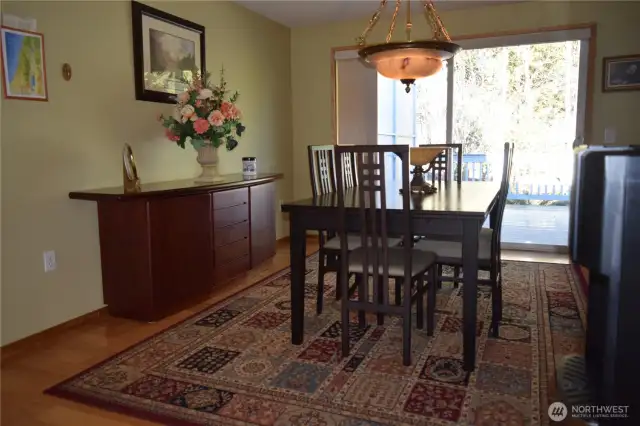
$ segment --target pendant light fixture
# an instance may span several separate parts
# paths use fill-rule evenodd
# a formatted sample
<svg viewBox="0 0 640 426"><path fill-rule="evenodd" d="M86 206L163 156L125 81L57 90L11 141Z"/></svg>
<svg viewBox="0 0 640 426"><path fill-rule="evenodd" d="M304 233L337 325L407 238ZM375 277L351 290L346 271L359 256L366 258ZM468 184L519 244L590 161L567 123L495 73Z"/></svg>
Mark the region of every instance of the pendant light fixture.
<svg viewBox="0 0 640 426"><path fill-rule="evenodd" d="M411 0L406 0L407 8L407 16L405 28L407 41L390 42L396 25L396 20L402 4L403 0L396 0L390 26L384 43L370 45L366 45L367 37L378 21L389 0L381 0L379 6L361 36L356 39L360 47L358 54L364 61L374 66L379 74L391 79L400 80L406 87L405 92L410 93L410 85L415 83L416 79L434 75L442 69L444 60L450 59L461 49L459 45L452 43L450 38L439 17L431 0L423 0L425 18L434 33L432 39L412 41L411 36L412 27L411 16Z"/></svg>

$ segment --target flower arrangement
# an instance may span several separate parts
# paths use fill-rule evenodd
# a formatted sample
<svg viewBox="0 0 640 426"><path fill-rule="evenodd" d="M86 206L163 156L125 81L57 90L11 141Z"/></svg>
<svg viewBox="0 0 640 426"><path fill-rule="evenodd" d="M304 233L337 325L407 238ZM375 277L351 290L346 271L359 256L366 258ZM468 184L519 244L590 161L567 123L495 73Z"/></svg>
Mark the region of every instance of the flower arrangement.
<svg viewBox="0 0 640 426"><path fill-rule="evenodd" d="M210 75L195 71L193 81L185 81L188 86L187 90L177 95L175 109L172 116L159 115L158 119L165 129L165 135L170 141L176 142L183 150L188 139L194 148L198 149L208 145L218 148L224 144L229 151L233 150L238 144L236 137L240 137L246 128L240 122L241 115L240 111L235 104L239 96L237 91L228 97L224 75L224 68L220 73L220 83L216 86L210 86L209 79Z"/></svg>

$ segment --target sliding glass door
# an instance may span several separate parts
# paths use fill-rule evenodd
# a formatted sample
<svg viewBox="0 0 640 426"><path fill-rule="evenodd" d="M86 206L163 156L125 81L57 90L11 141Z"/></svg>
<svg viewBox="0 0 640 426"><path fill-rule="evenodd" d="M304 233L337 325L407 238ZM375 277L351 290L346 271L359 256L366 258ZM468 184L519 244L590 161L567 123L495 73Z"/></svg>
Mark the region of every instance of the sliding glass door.
<svg viewBox="0 0 640 426"><path fill-rule="evenodd" d="M406 94L401 83L378 76L378 144L404 143L414 146L433 143L463 143L462 179L469 180L501 180L504 142L514 142L515 150L512 177L502 231L503 247L539 250L565 251L568 243L569 205L573 165L573 145L584 137L586 81L589 29L574 30L469 40L461 42L464 48L437 76L417 81L410 94Z"/></svg>
<svg viewBox="0 0 640 426"><path fill-rule="evenodd" d="M572 147L577 135L577 124L581 42L570 41L472 49L464 50L455 59L453 98L453 142L463 143L473 179L499 179L502 168L502 149L505 142L515 143L513 167L509 196L504 218L502 238L504 244L559 249L568 245L569 202L573 165Z"/></svg>

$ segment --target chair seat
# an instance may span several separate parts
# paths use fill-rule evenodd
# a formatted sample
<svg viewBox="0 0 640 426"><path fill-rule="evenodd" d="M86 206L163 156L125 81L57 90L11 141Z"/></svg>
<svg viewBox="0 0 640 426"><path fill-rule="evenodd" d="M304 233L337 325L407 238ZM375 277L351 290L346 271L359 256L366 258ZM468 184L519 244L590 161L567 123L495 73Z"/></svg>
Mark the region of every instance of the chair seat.
<svg viewBox="0 0 640 426"><path fill-rule="evenodd" d="M437 254L438 263L453 265L462 265L462 243L458 242L427 239L421 240L413 247L416 249ZM479 244L478 260L482 262L490 262L491 258L491 243L493 232L490 228L483 228L480 233Z"/></svg>
<svg viewBox="0 0 640 426"><path fill-rule="evenodd" d="M361 247L362 246L361 242L362 240L360 234L347 234L347 246L350 251ZM326 241L324 245L324 249L331 250L341 250L341 244L340 237L336 236ZM388 238L387 241L389 247L394 247L400 244L401 239L397 238ZM369 244L371 241L369 238Z"/></svg>
<svg viewBox="0 0 640 426"><path fill-rule="evenodd" d="M412 269L411 273L413 277L423 274L436 262L436 254L427 251L412 249ZM389 276L394 277L404 277L405 271L404 256L405 252L405 248L388 248ZM350 252L349 257L349 272L359 274L363 273L363 267L365 250L361 247ZM383 265L378 265L378 274L383 275ZM371 259L369 259L369 273L373 274L373 265L371 265ZM378 258L383 258L382 252Z"/></svg>

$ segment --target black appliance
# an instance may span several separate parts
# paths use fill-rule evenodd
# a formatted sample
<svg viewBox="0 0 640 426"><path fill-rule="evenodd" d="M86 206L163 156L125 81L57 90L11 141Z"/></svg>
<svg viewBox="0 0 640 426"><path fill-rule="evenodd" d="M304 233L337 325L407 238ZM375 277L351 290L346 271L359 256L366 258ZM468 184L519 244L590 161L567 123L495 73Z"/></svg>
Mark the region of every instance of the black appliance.
<svg viewBox="0 0 640 426"><path fill-rule="evenodd" d="M573 192L571 203L570 246L572 261L589 269L587 332L585 352L587 374L593 390L593 403L597 405L629 405L629 417L622 419L598 419L598 424L609 425L638 424L640 417L640 322L640 147L592 147L577 151L576 155Z"/></svg>

